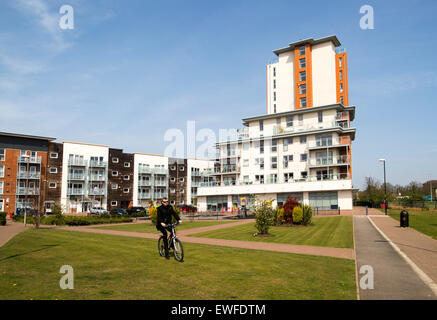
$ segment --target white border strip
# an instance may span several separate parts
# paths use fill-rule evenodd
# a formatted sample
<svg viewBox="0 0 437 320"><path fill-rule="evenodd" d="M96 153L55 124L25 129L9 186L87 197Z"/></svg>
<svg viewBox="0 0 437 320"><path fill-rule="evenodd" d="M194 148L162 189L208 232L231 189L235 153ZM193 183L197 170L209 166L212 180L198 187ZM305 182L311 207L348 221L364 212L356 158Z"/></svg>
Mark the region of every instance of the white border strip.
<svg viewBox="0 0 437 320"><path fill-rule="evenodd" d="M368 218L371 223L375 228L389 243L398 254L409 264L423 282L431 289L435 296L437 296L437 284L433 282L433 280L415 264L412 260L395 245L375 224L369 216Z"/></svg>
<svg viewBox="0 0 437 320"><path fill-rule="evenodd" d="M356 254L356 248L355 229L355 217L353 216L352 215L353 233L354 251L354 258L355 268L356 286L357 296L357 300L361 300L360 296L359 285L359 281L358 266Z"/></svg>

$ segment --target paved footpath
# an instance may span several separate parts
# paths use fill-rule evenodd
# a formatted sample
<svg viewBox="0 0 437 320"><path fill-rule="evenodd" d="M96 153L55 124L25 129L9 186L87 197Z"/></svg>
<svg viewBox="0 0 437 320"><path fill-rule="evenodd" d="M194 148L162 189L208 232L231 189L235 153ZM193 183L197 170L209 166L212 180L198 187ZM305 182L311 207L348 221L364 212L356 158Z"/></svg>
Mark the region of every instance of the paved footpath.
<svg viewBox="0 0 437 320"><path fill-rule="evenodd" d="M25 228L23 224L24 223L19 223L13 222L10 220L8 220L6 226L0 226L0 247L2 246L19 233Z"/></svg>
<svg viewBox="0 0 437 320"><path fill-rule="evenodd" d="M222 228L232 227L233 226L252 222L249 220L245 220L234 223L230 223L192 229L178 232L179 238L182 242L201 244L213 245L240 248L249 249L291 253L313 255L349 259L354 259L355 257L353 249L341 248L335 248L310 246L274 243L250 241L243 241L219 239L205 238L187 236L187 235ZM49 226L49 228L54 228L63 230L102 234L141 238L154 239L158 239L160 234L145 233L103 229L86 227L55 227Z"/></svg>
<svg viewBox="0 0 437 320"><path fill-rule="evenodd" d="M403 300L426 299L437 299L437 297L413 269L393 248L377 230L372 224L369 219L392 219L388 217L378 217L354 216L355 248L358 273L362 265L368 265L372 267L374 272L374 289L359 289L360 299L365 300L387 300L398 299ZM357 285L364 274L358 274Z"/></svg>

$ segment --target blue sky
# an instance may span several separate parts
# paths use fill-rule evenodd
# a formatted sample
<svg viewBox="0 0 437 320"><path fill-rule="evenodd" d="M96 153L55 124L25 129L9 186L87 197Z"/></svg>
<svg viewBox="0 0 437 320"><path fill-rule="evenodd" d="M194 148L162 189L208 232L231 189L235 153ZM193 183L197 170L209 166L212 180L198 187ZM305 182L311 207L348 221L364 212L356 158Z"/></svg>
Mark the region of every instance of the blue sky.
<svg viewBox="0 0 437 320"><path fill-rule="evenodd" d="M353 144L353 181L355 187L362 188L365 175L382 178L382 165L376 160L386 157L388 182L405 184L413 180L422 182L432 178L437 179L437 61L435 57L437 37L437 1L248 1L159 1L71 0L67 1L15 0L0 2L0 131L14 132L56 137L60 141L77 141L111 145L129 152L163 153L166 145L163 139L165 131L170 128L185 129L186 121L195 119L197 129L241 127L241 118L266 113L265 65L274 56L272 51L299 39L320 37L336 34L348 53L349 81L349 102L356 107L357 138ZM68 4L74 8L75 20L74 30L61 30L58 25L60 6ZM366 4L374 6L375 30L360 30L360 7Z"/></svg>

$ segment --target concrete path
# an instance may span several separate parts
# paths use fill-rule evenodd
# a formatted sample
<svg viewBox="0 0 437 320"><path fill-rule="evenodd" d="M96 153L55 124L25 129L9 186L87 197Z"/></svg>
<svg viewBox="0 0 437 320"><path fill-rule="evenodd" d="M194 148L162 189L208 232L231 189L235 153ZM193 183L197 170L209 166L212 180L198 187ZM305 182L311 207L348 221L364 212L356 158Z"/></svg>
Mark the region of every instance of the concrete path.
<svg viewBox="0 0 437 320"><path fill-rule="evenodd" d="M243 241L205 238L193 237L185 236L188 234L183 235L179 231L179 239L183 242L231 247L258 250L293 253L331 257L349 259L355 259L354 250L345 248L335 248L311 246L285 244L261 242L249 241ZM113 235L131 237L153 239L158 239L161 234L156 234L136 232L132 232L85 227L50 227L48 228L53 228L70 231L75 231L91 233ZM205 231L205 229L212 230L213 227L218 228L230 227L238 224L249 223L250 221L246 220L235 223L230 223L221 225L197 228L184 231L190 231L190 233L196 233Z"/></svg>
<svg viewBox="0 0 437 320"><path fill-rule="evenodd" d="M426 299L437 299L430 288L422 281L412 268L393 248L375 228L371 223L368 217L364 216L354 216L355 247L358 275L357 281L359 286L360 280L365 274L359 274L360 268L365 265L372 266L374 273L374 289L359 289L360 299L365 300L387 300L398 299L403 300ZM387 217L381 217L381 219L391 219Z"/></svg>
<svg viewBox="0 0 437 320"><path fill-rule="evenodd" d="M341 216L351 216L362 215L366 215L366 208L361 206L354 206L352 212L346 212L344 213L342 212ZM368 208L367 213L372 216L375 215L380 216L384 215L384 213L377 209L372 208Z"/></svg>
<svg viewBox="0 0 437 320"><path fill-rule="evenodd" d="M6 226L0 226L0 247L2 246L19 233L25 228L23 224L24 223L19 223L13 222L10 220L8 220Z"/></svg>
<svg viewBox="0 0 437 320"><path fill-rule="evenodd" d="M429 277L430 277L435 284L437 284L437 240L434 239L412 228L401 228L399 222L390 217L371 217L372 220L379 229L404 253Z"/></svg>

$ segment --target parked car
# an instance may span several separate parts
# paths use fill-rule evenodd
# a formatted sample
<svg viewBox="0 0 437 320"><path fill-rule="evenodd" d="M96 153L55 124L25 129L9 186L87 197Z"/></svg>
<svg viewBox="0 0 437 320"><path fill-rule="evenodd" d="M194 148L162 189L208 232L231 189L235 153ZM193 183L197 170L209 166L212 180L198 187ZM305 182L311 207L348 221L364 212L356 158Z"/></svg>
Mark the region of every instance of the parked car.
<svg viewBox="0 0 437 320"><path fill-rule="evenodd" d="M105 210L103 207L94 207L90 209L90 213L93 214L98 214L100 215L107 214L106 208Z"/></svg>
<svg viewBox="0 0 437 320"><path fill-rule="evenodd" d="M146 213L146 209L143 207L135 206L137 207L133 206L135 207L131 207L127 209L127 213L129 214L142 213Z"/></svg>
<svg viewBox="0 0 437 320"><path fill-rule="evenodd" d="M193 213L197 212L197 207L196 207L192 205L187 205L183 204L185 205L179 205L177 206L183 214L183 212L185 212L189 213Z"/></svg>
<svg viewBox="0 0 437 320"><path fill-rule="evenodd" d="M114 208L110 210L110 214L113 215L126 215L129 213L125 210L127 209L121 208Z"/></svg>

